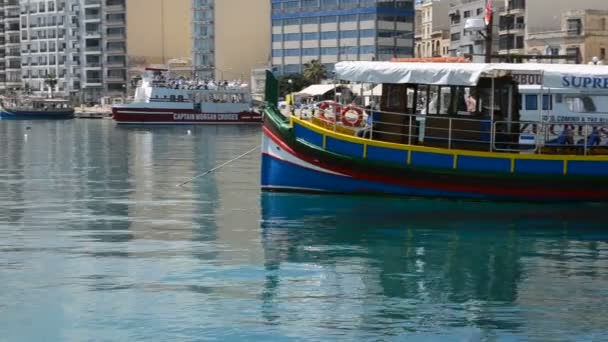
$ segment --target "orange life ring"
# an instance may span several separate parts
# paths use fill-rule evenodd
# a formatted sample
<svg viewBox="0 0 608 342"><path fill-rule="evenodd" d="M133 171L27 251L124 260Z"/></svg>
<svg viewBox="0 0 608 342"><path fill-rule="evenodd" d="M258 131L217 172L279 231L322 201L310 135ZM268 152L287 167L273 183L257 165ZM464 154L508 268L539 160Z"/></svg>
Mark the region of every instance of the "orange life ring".
<svg viewBox="0 0 608 342"><path fill-rule="evenodd" d="M346 126L357 127L359 127L363 121L363 111L361 108L354 106L346 106L341 112L341 119L342 123ZM357 113L357 120L353 121L351 121L346 118L346 114L351 111L353 111Z"/></svg>
<svg viewBox="0 0 608 342"><path fill-rule="evenodd" d="M320 113L320 117L325 120L328 121L336 121L336 117L328 118L325 116L325 112L328 108L332 107L335 107L335 113L339 113L341 110L340 106L337 102L331 101L324 101L319 104Z"/></svg>

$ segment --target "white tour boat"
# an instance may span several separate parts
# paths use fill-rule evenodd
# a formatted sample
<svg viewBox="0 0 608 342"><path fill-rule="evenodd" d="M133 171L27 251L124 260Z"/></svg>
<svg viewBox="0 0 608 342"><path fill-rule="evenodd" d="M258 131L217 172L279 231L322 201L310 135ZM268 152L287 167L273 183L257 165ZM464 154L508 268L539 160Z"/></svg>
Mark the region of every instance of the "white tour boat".
<svg viewBox="0 0 608 342"><path fill-rule="evenodd" d="M128 104L114 105L112 109L113 119L120 124L259 124L262 120L262 115L253 109L248 87L237 82L221 82L177 79L171 80L166 77L167 69L147 68L136 90L133 102Z"/></svg>

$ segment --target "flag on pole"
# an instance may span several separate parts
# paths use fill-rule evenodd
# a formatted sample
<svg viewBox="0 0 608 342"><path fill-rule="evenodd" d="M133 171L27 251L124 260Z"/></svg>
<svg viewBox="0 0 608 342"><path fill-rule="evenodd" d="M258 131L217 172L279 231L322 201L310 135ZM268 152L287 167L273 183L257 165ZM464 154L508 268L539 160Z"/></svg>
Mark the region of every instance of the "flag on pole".
<svg viewBox="0 0 608 342"><path fill-rule="evenodd" d="M485 16L485 22L486 26L489 26L491 24L492 20L492 0L488 0L486 1Z"/></svg>

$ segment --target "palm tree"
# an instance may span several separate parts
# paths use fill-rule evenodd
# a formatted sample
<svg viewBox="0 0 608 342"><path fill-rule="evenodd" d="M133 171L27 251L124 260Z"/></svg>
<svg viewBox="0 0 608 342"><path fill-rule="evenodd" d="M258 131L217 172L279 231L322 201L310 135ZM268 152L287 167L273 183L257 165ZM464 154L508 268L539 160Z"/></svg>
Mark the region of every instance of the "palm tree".
<svg viewBox="0 0 608 342"><path fill-rule="evenodd" d="M324 65L319 62L319 60L312 60L304 65L304 69L303 74L304 78L310 82L316 84L320 82L326 75L326 69Z"/></svg>
<svg viewBox="0 0 608 342"><path fill-rule="evenodd" d="M58 81L54 73L51 73L47 75L47 77L44 82L50 89L50 96L52 99L53 95L53 90L57 84L58 82Z"/></svg>

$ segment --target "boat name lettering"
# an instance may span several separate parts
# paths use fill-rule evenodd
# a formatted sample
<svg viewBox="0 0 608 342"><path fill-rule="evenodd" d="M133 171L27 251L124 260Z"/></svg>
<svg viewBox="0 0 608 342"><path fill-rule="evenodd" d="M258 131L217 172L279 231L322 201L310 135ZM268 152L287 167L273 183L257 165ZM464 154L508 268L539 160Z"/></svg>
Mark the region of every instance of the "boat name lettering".
<svg viewBox="0 0 608 342"><path fill-rule="evenodd" d="M566 76L562 76L562 86L566 88L580 88L603 89L608 89L608 78L596 77L586 77Z"/></svg>
<svg viewBox="0 0 608 342"><path fill-rule="evenodd" d="M514 81L521 85L541 85L543 79L542 75L538 74L521 74L513 73L512 77Z"/></svg>
<svg viewBox="0 0 608 342"><path fill-rule="evenodd" d="M200 121L238 121L239 117L238 114L193 114L177 113L173 115L173 119L177 121L189 120Z"/></svg>

